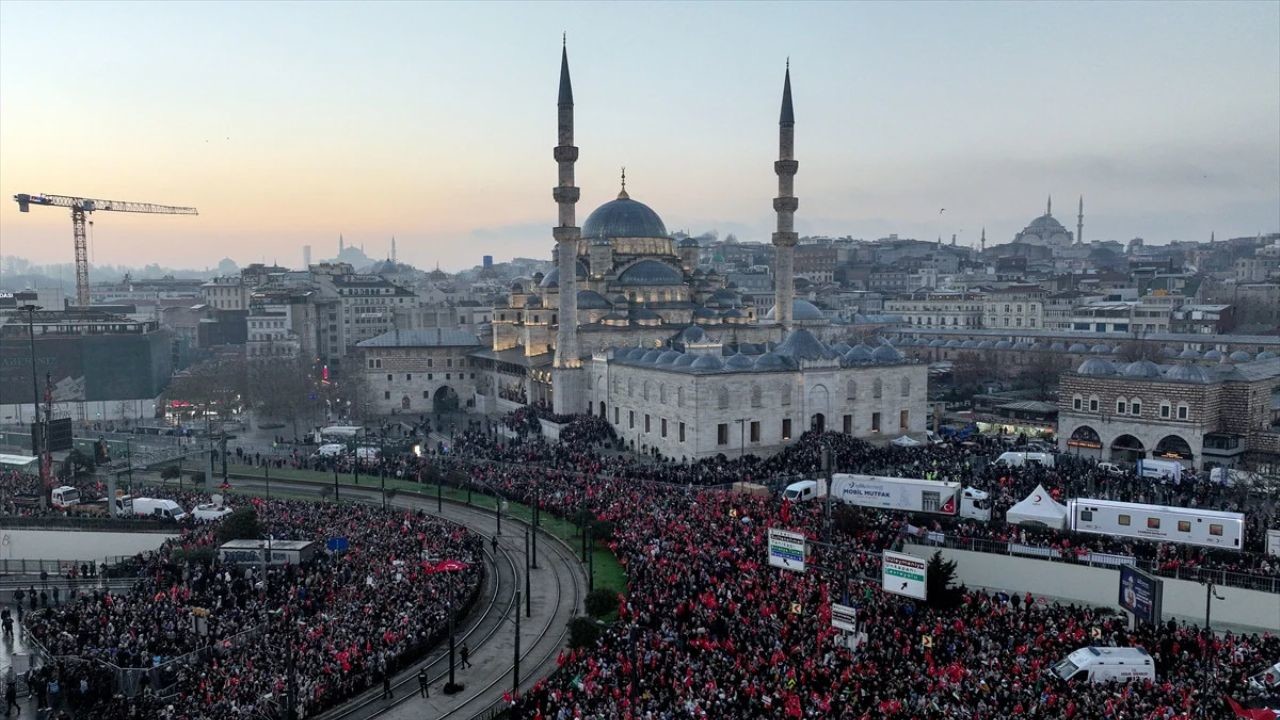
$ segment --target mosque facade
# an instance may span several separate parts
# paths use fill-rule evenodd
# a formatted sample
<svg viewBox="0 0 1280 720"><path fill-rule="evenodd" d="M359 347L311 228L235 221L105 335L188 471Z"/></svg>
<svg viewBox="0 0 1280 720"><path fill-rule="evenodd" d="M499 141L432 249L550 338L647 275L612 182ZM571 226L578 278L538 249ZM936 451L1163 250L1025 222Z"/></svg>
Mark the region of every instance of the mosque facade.
<svg viewBox="0 0 1280 720"><path fill-rule="evenodd" d="M546 403L558 414L594 414L606 417L632 449L691 459L737 450L760 453L779 448L813 426L859 435L922 433L925 421L927 368L906 358L885 341L871 338L841 340L849 328L831 324L816 306L794 295L793 253L799 237L794 228L795 196L794 122L789 67L785 77L779 126L778 195L773 202L778 227L771 238L776 251L774 307L762 313L715 272L699 269L696 240L673 240L657 212L628 194L624 169L619 193L576 225L576 204L573 96L566 51L562 51L558 109L558 144L554 150L559 182L552 192L558 207L553 271L512 282L506 304L494 309L492 346L470 355L480 372L475 405L488 412L521 403ZM738 433L734 443L728 441L730 423Z"/></svg>

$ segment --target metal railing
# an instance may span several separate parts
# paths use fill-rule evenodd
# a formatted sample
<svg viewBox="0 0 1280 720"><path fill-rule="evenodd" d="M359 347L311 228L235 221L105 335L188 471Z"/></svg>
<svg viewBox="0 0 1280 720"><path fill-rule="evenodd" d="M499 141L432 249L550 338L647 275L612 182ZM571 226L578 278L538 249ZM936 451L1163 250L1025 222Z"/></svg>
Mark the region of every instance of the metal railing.
<svg viewBox="0 0 1280 720"><path fill-rule="evenodd" d="M36 529L86 531L102 530L124 532L161 532L177 534L186 526L145 517L115 518L100 516L85 516L38 515L32 516L3 517L4 529Z"/></svg>
<svg viewBox="0 0 1280 720"><path fill-rule="evenodd" d="M1180 567L1173 569L1163 568L1151 559L1105 553L1076 553L1045 546L1036 546L985 539L956 537L934 532L929 532L922 536L916 537L908 536L907 540L915 544L997 554L1031 557L1052 562L1060 562L1106 568L1115 568L1120 565L1132 565L1158 576L1197 582L1210 582L1219 585L1280 594L1280 577L1225 570Z"/></svg>

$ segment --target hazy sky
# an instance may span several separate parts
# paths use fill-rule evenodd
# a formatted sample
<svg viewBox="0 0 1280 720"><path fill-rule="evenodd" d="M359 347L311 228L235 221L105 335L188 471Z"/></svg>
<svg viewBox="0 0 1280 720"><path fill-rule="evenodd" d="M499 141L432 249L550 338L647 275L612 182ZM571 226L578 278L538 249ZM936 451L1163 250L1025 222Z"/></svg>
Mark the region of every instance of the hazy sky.
<svg viewBox="0 0 1280 720"><path fill-rule="evenodd" d="M311 244L316 259L334 254L339 233L378 258L395 234L402 260L454 269L478 263L481 254L549 257L552 242L556 89L561 33L567 30L577 109L579 220L616 194L618 166L627 165L629 192L658 211L670 230L735 232L743 240L767 240L772 226L778 108L785 57L791 56L797 125L799 231L873 238L889 233L973 243L985 224L989 242L1006 242L1054 197L1056 215L1073 230L1076 198L1086 196L1085 238L1203 239L1280 230L1280 2L1146 3L612 3L608 4L210 3L5 3L0 10L0 251L44 262L72 260L69 212L46 207L21 215L9 196L22 191L197 206L200 217L96 213L93 254L98 262L204 267L222 258L300 265L302 244Z"/></svg>

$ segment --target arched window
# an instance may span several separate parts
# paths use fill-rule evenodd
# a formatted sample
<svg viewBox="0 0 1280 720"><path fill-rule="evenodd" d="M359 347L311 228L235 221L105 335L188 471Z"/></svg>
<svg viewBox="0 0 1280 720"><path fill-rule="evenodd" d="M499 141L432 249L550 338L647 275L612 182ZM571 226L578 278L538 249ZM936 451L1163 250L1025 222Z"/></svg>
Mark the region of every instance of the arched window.
<svg viewBox="0 0 1280 720"><path fill-rule="evenodd" d="M751 407L762 407L762 390L758 383L753 383L751 387Z"/></svg>
<svg viewBox="0 0 1280 720"><path fill-rule="evenodd" d="M882 398L882 381L880 378L876 378L873 383L873 398L878 399Z"/></svg>
<svg viewBox="0 0 1280 720"><path fill-rule="evenodd" d="M1118 398L1116 402L1116 414L1126 414L1127 410L1127 401L1123 398Z"/></svg>
<svg viewBox="0 0 1280 720"><path fill-rule="evenodd" d="M668 400L667 388L666 388L665 384L660 384L659 389L659 399L661 403L665 405Z"/></svg>
<svg viewBox="0 0 1280 720"><path fill-rule="evenodd" d="M1072 402L1072 406L1073 410L1078 411L1083 410L1083 397L1077 394L1073 396Z"/></svg>
<svg viewBox="0 0 1280 720"><path fill-rule="evenodd" d="M901 397L909 397L910 393L910 387L911 383L909 378L905 377L901 379Z"/></svg>
<svg viewBox="0 0 1280 720"><path fill-rule="evenodd" d="M1141 410L1142 404L1141 399L1137 398L1130 398L1130 410L1131 414L1136 416L1141 414Z"/></svg>
<svg viewBox="0 0 1280 720"><path fill-rule="evenodd" d="M678 386L676 391L677 401L677 406L684 407L684 392L682 386Z"/></svg>
<svg viewBox="0 0 1280 720"><path fill-rule="evenodd" d="M857 385L856 380L851 378L847 383L847 400L851 401L856 399L857 391Z"/></svg>
<svg viewBox="0 0 1280 720"><path fill-rule="evenodd" d="M627 385L627 393L628 397L634 397L634 378L628 378Z"/></svg>
<svg viewBox="0 0 1280 720"><path fill-rule="evenodd" d="M646 401L650 399L650 383L648 380L644 380L642 387L642 399Z"/></svg>
<svg viewBox="0 0 1280 720"><path fill-rule="evenodd" d="M1090 396L1089 401L1089 412L1098 412L1100 406L1099 404L1099 400L1097 396Z"/></svg>
<svg viewBox="0 0 1280 720"><path fill-rule="evenodd" d="M717 404L719 409L727 409L729 406L729 394L728 389L724 387L720 387L717 392Z"/></svg>

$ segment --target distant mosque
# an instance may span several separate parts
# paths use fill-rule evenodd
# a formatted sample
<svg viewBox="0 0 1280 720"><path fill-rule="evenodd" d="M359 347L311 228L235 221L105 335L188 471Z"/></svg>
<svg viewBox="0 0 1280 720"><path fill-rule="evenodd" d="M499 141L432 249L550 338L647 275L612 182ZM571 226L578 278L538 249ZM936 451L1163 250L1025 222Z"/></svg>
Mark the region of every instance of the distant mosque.
<svg viewBox="0 0 1280 720"><path fill-rule="evenodd" d="M1046 213L1034 219L1031 223L1015 236L1013 242L1043 247L1062 249L1083 242L1083 197L1080 198L1077 220L1077 233L1073 236L1052 214L1052 197L1047 200Z"/></svg>

